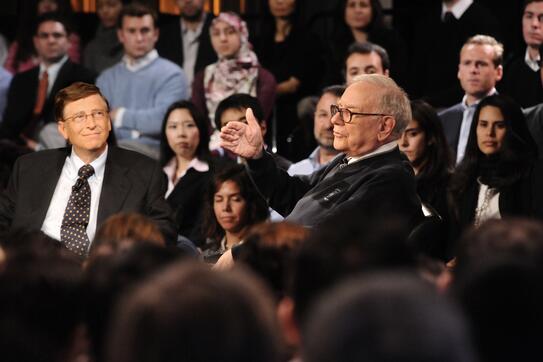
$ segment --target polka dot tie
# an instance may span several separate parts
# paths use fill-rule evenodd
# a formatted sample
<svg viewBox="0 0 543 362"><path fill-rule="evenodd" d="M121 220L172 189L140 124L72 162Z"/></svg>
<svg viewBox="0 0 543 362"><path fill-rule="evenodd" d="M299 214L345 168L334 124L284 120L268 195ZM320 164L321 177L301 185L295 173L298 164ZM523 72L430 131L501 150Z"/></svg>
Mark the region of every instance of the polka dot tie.
<svg viewBox="0 0 543 362"><path fill-rule="evenodd" d="M61 228L61 242L71 251L80 256L85 256L89 245L89 241L86 230L89 220L90 211L91 191L87 179L94 174L94 170L92 166L88 165L83 165L78 172L78 178L72 190L63 218Z"/></svg>

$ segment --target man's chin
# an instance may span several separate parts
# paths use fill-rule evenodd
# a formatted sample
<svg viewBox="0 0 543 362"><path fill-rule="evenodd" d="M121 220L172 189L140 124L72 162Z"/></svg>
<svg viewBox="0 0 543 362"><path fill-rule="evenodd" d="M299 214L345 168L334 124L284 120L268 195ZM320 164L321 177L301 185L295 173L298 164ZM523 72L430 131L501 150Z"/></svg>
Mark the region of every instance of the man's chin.
<svg viewBox="0 0 543 362"><path fill-rule="evenodd" d="M198 9L195 13L191 14L181 14L181 16L184 20L194 22L200 20L202 15L203 11L201 8L199 11Z"/></svg>

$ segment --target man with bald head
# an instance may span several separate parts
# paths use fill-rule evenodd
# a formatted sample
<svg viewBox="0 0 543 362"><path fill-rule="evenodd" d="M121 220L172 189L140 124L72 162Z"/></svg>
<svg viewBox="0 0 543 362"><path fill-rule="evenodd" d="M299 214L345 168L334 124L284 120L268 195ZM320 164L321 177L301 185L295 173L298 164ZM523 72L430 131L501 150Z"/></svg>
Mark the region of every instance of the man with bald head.
<svg viewBox="0 0 543 362"><path fill-rule="evenodd" d="M270 206L291 221L306 226L317 225L332 214L345 210L373 210L376 217L386 215L400 216L412 226L422 217L420 202L416 194L414 175L407 161L398 150L397 141L412 116L409 101L404 91L400 89L391 78L381 75L360 75L345 91L337 103L331 106L334 141L334 148L341 153L325 167L307 176L290 176L276 166L270 154L263 150L263 142L258 123L249 109L246 116L248 123L231 122L221 129L222 146L227 149L247 159L250 173L262 194L268 199Z"/></svg>

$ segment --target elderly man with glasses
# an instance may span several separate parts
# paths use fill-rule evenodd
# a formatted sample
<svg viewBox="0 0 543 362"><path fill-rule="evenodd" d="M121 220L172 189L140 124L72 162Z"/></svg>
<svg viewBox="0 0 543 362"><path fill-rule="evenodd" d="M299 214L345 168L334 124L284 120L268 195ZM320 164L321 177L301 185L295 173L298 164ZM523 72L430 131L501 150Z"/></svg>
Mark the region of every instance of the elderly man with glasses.
<svg viewBox="0 0 543 362"><path fill-rule="evenodd" d="M247 113L248 124L232 121L221 130L222 146L247 159L250 173L263 196L267 198L271 207L291 221L307 226L315 226L332 214L345 210L371 210L376 217L386 215L400 217L413 227L422 217L420 202L416 193L414 175L407 161L398 151L397 140L411 118L411 112L408 98L395 82L386 76L373 74L359 76L356 81L347 88L337 103L331 107L334 141L334 148L341 153L325 167L308 176L290 176L278 168L269 154L263 151L263 143L258 123L249 109Z"/></svg>

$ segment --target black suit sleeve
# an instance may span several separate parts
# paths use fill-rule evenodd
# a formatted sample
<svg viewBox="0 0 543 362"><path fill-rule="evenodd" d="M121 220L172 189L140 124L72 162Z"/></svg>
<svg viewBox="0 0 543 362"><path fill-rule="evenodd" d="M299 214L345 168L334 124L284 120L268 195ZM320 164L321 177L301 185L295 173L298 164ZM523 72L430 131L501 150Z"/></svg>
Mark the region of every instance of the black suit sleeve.
<svg viewBox="0 0 543 362"><path fill-rule="evenodd" d="M163 234L167 244L171 245L175 245L177 238L177 229L174 222L172 210L164 198L167 187L167 180L165 175L158 164L153 171L150 179L146 197L145 215L155 222Z"/></svg>
<svg viewBox="0 0 543 362"><path fill-rule="evenodd" d="M0 236L6 234L10 229L15 212L15 201L17 198L17 178L19 167L19 161L16 161L8 184L6 189L0 194Z"/></svg>

